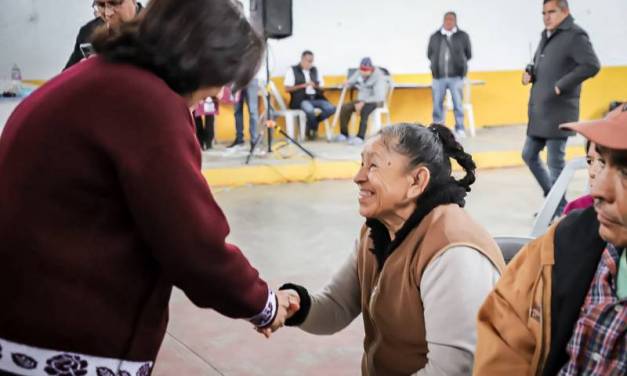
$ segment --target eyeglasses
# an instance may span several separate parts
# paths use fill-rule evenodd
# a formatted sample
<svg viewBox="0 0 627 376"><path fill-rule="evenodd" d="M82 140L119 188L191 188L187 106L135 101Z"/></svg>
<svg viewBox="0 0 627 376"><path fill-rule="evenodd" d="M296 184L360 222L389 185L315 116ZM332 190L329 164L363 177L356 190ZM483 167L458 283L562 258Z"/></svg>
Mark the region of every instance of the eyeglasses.
<svg viewBox="0 0 627 376"><path fill-rule="evenodd" d="M107 8L114 10L116 10L121 6L124 1L125 0L109 0L107 1L95 1L92 3L92 7L95 11L100 13L104 13Z"/></svg>

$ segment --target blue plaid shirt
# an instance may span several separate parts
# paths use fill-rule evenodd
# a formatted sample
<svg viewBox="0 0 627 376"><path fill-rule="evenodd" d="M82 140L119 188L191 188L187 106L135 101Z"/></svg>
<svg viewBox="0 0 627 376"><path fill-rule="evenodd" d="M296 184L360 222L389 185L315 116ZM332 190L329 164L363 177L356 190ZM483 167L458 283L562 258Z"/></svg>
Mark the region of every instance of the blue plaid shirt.
<svg viewBox="0 0 627 376"><path fill-rule="evenodd" d="M559 375L627 375L627 299L620 300L617 296L616 285L619 261L621 253L612 245L608 245L603 253L589 291L581 310L574 332L567 346L570 361L560 370Z"/></svg>

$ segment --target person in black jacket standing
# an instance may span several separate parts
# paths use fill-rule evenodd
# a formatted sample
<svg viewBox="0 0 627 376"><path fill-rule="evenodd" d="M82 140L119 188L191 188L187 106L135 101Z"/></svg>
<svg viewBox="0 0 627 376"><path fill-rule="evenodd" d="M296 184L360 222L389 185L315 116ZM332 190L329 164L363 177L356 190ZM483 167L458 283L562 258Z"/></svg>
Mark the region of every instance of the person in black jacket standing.
<svg viewBox="0 0 627 376"><path fill-rule="evenodd" d="M532 84L528 108L528 124L526 141L522 153L522 157L542 189L545 197L560 174L564 166L565 149L568 137L575 133L559 129L560 124L579 120L579 104L582 82L598 73L600 64L586 32L576 24L570 12L567 0L545 0L543 7L544 24L546 28L541 34L541 40L534 57L534 61L523 74L522 81L523 85ZM548 153L548 170L538 155L546 145ZM556 211L556 215L561 213L566 201L562 200Z"/></svg>
<svg viewBox="0 0 627 376"><path fill-rule="evenodd" d="M455 116L455 134L457 138L465 138L463 103L463 81L468 69L467 61L472 58L470 39L467 33L457 28L457 17L455 12L450 11L445 14L442 27L432 35L429 42L427 55L431 63L431 69L433 77L432 89L433 99L433 123L444 124L445 118L443 108L444 97L447 89L451 92Z"/></svg>
<svg viewBox="0 0 627 376"><path fill-rule="evenodd" d="M128 21L135 17L142 8L142 5L135 0L112 0L108 1L100 0L95 0L92 4L95 18L90 21L81 27L77 36L73 51L69 59L64 68L64 71L80 61L85 57L79 47L83 44L90 43L95 30L99 27L106 24L109 27L116 26L122 22Z"/></svg>
<svg viewBox="0 0 627 376"><path fill-rule="evenodd" d="M323 121L329 117L335 112L335 108L324 96L320 88L323 84L323 78L317 69L313 64L314 60L313 52L306 50L301 55L301 60L299 64L291 67L287 72L284 79L284 84L286 92L290 93L290 109L299 109L304 111L307 117L307 138L314 141L317 137L317 133L319 122ZM321 110L319 114L314 111L317 109Z"/></svg>

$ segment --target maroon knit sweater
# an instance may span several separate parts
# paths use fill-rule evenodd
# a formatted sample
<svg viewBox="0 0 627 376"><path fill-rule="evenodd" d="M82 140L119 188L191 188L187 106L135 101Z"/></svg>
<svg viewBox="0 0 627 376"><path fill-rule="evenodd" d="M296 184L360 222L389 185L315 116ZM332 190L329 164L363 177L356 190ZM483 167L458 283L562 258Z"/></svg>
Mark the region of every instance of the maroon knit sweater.
<svg viewBox="0 0 627 376"><path fill-rule="evenodd" d="M215 201L200 171L201 157L189 111L184 100L152 73L130 65L106 63L102 58L93 58L70 69L48 82L21 103L11 116L0 139L0 323L0 338L38 347L139 361L154 360L168 324L168 303L173 285L181 288L195 304L234 318L250 318L266 306L268 287L237 247L224 242L229 230L225 216Z"/></svg>

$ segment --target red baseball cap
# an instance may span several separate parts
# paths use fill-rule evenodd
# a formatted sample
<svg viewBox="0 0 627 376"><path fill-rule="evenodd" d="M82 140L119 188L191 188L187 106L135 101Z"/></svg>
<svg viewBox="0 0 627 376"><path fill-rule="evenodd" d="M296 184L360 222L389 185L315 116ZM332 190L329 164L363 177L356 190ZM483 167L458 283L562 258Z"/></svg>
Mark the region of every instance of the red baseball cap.
<svg viewBox="0 0 627 376"><path fill-rule="evenodd" d="M566 123L559 126L562 129L571 130L580 134L596 144L612 149L623 150L627 150L627 102L619 106L608 114L604 119L591 121Z"/></svg>

